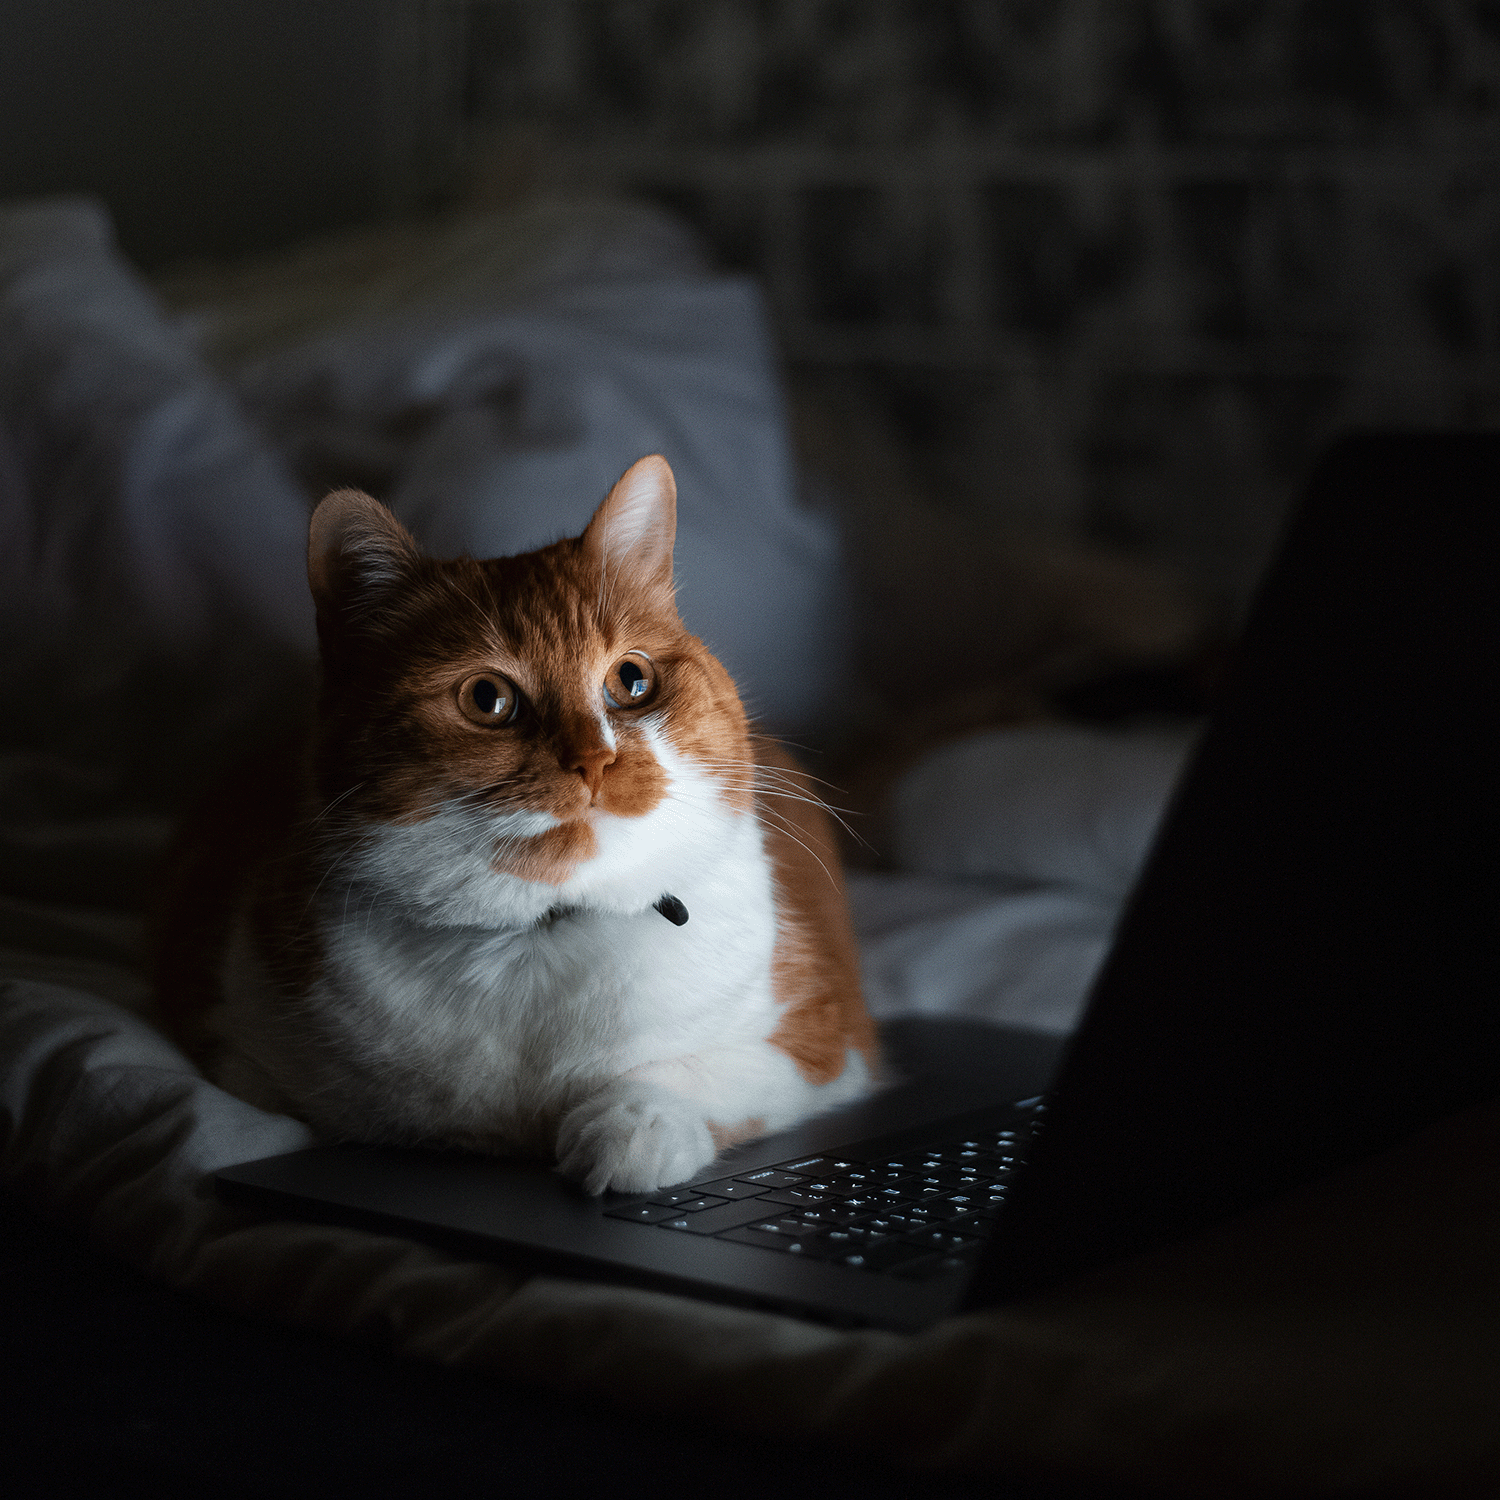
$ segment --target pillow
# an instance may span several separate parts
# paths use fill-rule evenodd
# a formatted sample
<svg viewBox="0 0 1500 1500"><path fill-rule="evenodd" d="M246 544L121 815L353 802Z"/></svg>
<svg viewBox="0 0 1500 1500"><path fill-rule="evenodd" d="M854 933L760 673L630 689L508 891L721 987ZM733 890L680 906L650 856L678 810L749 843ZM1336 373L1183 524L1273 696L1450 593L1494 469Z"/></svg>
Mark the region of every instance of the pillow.
<svg viewBox="0 0 1500 1500"><path fill-rule="evenodd" d="M675 469L679 492L677 563L680 612L734 675L751 711L777 733L822 736L838 718L847 665L848 610L839 535L831 518L800 503L775 360L759 290L748 279L709 272L684 228L658 210L624 202L553 197L510 210L357 235L244 271L170 286L184 327L195 329L264 431L318 490L353 482L373 490L437 555L503 556L578 533L615 479L644 453L662 452Z"/></svg>
<svg viewBox="0 0 1500 1500"><path fill-rule="evenodd" d="M1192 743L1192 733L1185 729L1120 733L1057 725L1034 725L976 734L954 741L929 754L898 781L890 796L889 852L898 866L915 872L1077 886L1120 900L1135 880Z"/></svg>
<svg viewBox="0 0 1500 1500"><path fill-rule="evenodd" d="M297 699L311 673L312 611L305 581L305 500L289 472L253 431L236 401L163 317L151 293L114 252L107 217L86 200L54 200L0 208L0 531L4 589L0 602L0 690L7 706L4 750L10 758L0 779L0 818L180 798L215 745L234 738L274 700Z"/></svg>

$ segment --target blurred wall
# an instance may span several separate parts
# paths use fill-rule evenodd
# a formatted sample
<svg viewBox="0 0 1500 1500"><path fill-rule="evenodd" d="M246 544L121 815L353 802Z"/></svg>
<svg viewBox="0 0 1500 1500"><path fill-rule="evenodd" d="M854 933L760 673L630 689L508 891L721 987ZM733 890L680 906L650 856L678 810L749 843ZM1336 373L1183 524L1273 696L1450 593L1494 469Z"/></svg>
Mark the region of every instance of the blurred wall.
<svg viewBox="0 0 1500 1500"><path fill-rule="evenodd" d="M688 215L729 265L754 271L767 287L797 392L857 407L902 436L933 499L957 512L1177 559L1208 598L1234 607L1253 579L1289 496L1328 437L1360 423L1493 425L1500 407L1500 5L1493 0L0 0L0 196L82 189L107 198L127 251L148 267L191 255L241 254L442 199L464 138L530 127L563 180L645 190Z"/></svg>
<svg viewBox="0 0 1500 1500"><path fill-rule="evenodd" d="M794 370L804 388L858 390L905 427L937 499L985 515L1178 558L1207 593L1234 605L1252 580L1289 495L1328 436L1360 423L1492 425L1500 411L1500 4L1459 0L475 0L470 17L468 112L476 127L530 121L550 139L564 175L647 189L692 217L727 261L764 278Z"/></svg>
<svg viewBox="0 0 1500 1500"><path fill-rule="evenodd" d="M125 250L146 267L190 255L241 254L416 205L431 188L456 141L463 8L450 0L0 0L0 198L81 190L107 199Z"/></svg>

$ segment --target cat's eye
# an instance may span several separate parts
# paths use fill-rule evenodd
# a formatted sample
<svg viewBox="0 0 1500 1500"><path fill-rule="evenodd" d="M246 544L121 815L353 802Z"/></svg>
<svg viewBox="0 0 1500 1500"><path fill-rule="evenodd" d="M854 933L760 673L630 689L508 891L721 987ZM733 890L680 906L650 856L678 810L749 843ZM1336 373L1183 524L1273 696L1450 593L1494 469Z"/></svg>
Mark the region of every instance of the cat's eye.
<svg viewBox="0 0 1500 1500"><path fill-rule="evenodd" d="M461 712L473 723L486 727L494 727L510 723L516 715L520 695L513 684L502 675L492 672L472 674L459 685L457 696Z"/></svg>
<svg viewBox="0 0 1500 1500"><path fill-rule="evenodd" d="M646 704L653 697L657 683L656 671L650 659L640 652L631 652L616 662L610 670L603 687L606 702L615 709L632 709Z"/></svg>

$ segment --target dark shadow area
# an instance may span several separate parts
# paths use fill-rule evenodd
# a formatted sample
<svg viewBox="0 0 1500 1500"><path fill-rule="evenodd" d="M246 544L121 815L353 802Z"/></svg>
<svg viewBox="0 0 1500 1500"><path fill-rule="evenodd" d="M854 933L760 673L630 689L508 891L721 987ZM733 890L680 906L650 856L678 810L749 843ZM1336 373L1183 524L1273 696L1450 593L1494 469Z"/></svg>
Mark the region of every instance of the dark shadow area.
<svg viewBox="0 0 1500 1500"><path fill-rule="evenodd" d="M0 1196L0 1344L7 1350L3 1405L6 1492L16 1499L65 1495L160 1500L195 1497L314 1496L374 1500L387 1496L486 1494L644 1496L704 1485L726 1500L867 1496L871 1500L1076 1500L1138 1500L1117 1490L1090 1492L933 1474L806 1444L704 1427L700 1420L640 1414L400 1360L378 1350L237 1317L148 1282L127 1267L92 1253L76 1230L43 1224L7 1192Z"/></svg>

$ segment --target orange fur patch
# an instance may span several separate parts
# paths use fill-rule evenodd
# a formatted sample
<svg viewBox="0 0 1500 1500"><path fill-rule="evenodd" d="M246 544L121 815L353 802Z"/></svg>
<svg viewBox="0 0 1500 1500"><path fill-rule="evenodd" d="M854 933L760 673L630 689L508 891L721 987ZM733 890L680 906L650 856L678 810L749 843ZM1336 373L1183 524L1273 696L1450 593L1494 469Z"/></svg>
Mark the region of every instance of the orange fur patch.
<svg viewBox="0 0 1500 1500"><path fill-rule="evenodd" d="M492 861L491 868L498 872L511 874L525 880L555 885L563 884L579 863L593 857L597 843L592 826L576 819L523 841L521 848L512 850L509 846Z"/></svg>
<svg viewBox="0 0 1500 1500"><path fill-rule="evenodd" d="M769 1041L792 1058L800 1073L812 1084L830 1083L843 1072L850 1047L861 1053L874 1073L878 1063L877 1033L864 1003L860 984L857 946L847 908L832 822L817 801L809 778L787 753L763 738L755 743L759 763L767 769L757 801L775 876L778 934L773 960L773 992L785 1009Z"/></svg>
<svg viewBox="0 0 1500 1500"><path fill-rule="evenodd" d="M502 810L544 811L568 822L592 805L626 818L645 815L666 795L667 777L646 742L640 721L658 713L671 726L693 724L693 741L712 740L716 759L729 754L743 733L743 714L726 674L658 597L632 598L604 588L595 562L578 538L518 557L485 561L416 559L379 614L319 608L326 663L318 761L329 797L349 791L347 811L394 824L421 821L458 798ZM473 724L457 708L457 686L480 670L502 674L519 689L520 707L513 721L494 725ZM627 651L643 651L658 669L658 689L650 704L637 710L613 708L603 697L603 684L614 662ZM592 849L579 836L545 837L533 853L517 856L557 874L557 852L566 845L584 859Z"/></svg>
<svg viewBox="0 0 1500 1500"><path fill-rule="evenodd" d="M696 637L686 636L680 652L667 663L670 671L690 684L699 712L670 715L665 732L676 749L712 772L722 784L728 805L738 812L749 812L754 804L756 773L748 724L734 684L726 671Z"/></svg>

